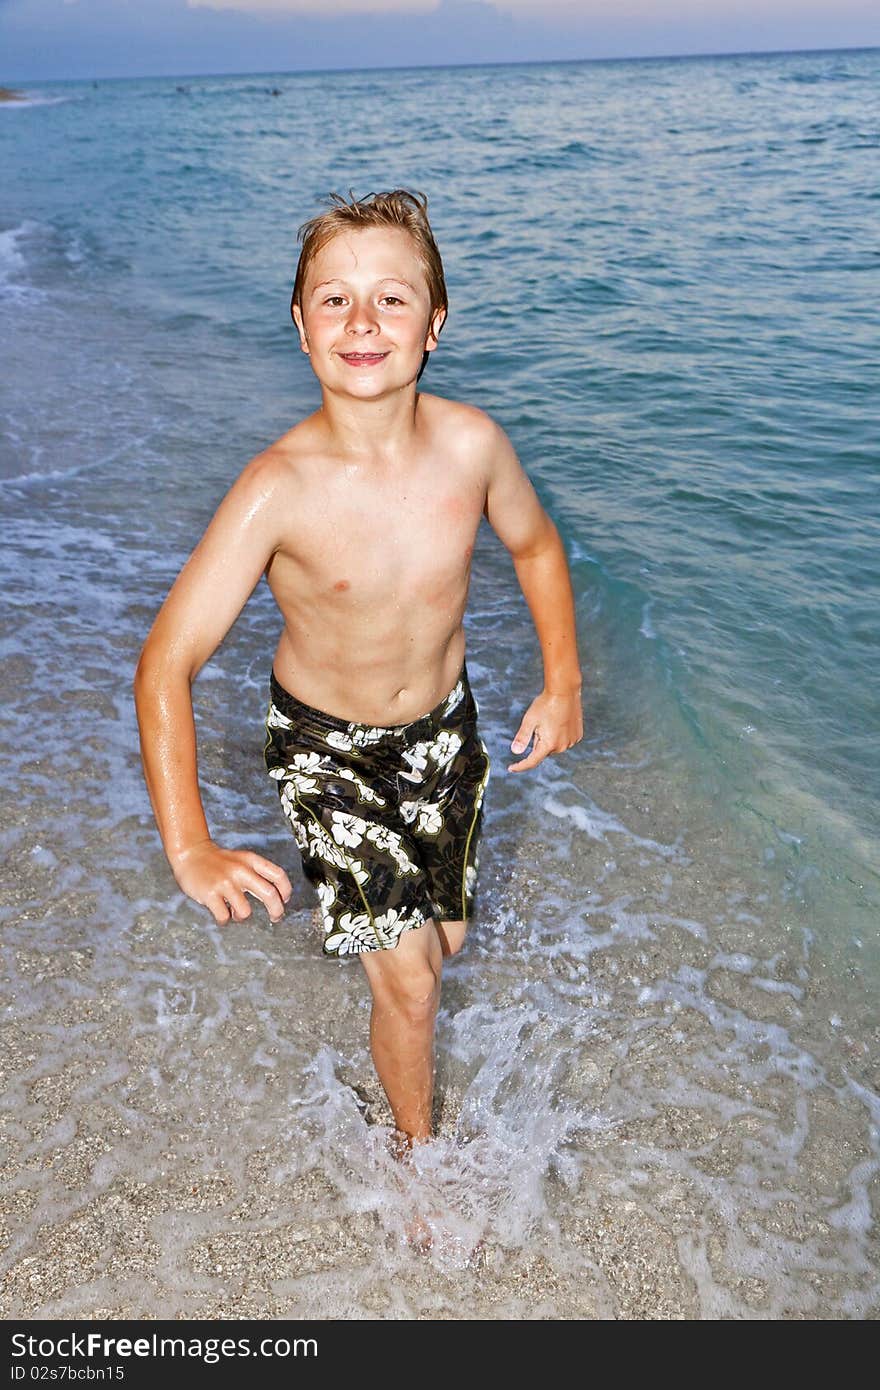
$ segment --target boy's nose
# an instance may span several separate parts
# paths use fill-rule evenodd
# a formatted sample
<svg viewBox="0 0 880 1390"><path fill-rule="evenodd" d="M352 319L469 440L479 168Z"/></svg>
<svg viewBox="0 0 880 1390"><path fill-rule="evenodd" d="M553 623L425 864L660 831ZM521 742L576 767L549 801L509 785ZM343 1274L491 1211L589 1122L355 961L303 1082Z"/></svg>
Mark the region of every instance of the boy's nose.
<svg viewBox="0 0 880 1390"><path fill-rule="evenodd" d="M353 306L347 320L347 329L351 332L364 332L373 330L376 326L374 319L367 306Z"/></svg>

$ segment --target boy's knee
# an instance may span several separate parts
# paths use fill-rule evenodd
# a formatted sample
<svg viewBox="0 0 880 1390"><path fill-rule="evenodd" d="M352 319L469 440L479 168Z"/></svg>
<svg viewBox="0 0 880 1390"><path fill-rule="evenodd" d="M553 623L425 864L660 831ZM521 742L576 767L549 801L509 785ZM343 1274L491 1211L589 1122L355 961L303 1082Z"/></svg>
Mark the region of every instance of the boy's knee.
<svg viewBox="0 0 880 1390"><path fill-rule="evenodd" d="M440 980L438 974L427 963L395 974L384 983L383 996L385 1003L414 1022L422 1021L436 1011L439 996Z"/></svg>
<svg viewBox="0 0 880 1390"><path fill-rule="evenodd" d="M364 953L361 959L368 976L374 1000L379 1005L405 1014L413 1020L423 1019L435 1011L439 1000L443 956L440 942L431 920L417 930L403 933L395 947L389 950Z"/></svg>

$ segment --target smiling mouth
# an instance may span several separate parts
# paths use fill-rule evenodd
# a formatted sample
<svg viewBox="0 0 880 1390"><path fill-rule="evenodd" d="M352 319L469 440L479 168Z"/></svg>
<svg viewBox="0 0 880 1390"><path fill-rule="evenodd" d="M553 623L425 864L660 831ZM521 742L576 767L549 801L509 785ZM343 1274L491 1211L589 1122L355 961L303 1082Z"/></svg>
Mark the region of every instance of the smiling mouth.
<svg viewBox="0 0 880 1390"><path fill-rule="evenodd" d="M388 353L384 352L382 353L354 353L340 354L342 360L353 366L362 366L375 364L384 360Z"/></svg>

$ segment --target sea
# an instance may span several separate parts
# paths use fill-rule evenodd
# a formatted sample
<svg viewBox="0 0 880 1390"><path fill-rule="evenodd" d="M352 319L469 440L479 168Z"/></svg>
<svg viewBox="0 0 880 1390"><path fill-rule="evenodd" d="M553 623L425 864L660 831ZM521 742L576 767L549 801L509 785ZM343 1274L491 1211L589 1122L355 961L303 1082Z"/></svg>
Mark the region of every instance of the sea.
<svg viewBox="0 0 880 1390"><path fill-rule="evenodd" d="M4 1036L11 1065L1 1112L12 1213L5 1316L342 1316L356 1318L877 1317L880 1301L876 1224L880 1168L880 50L36 83L0 107L1 500ZM263 579L193 688L202 793L213 836L286 865L295 891L281 924L264 914L225 928L180 892L165 861L142 775L131 679L142 643L175 577L243 465L321 401L288 314L299 227L337 192L361 196L397 186L423 192L445 267L451 310L419 388L480 406L504 427L566 545L576 601L586 731L581 744L522 775L507 774L512 737L543 681L539 643L509 555L485 520L478 535L466 622L468 668L491 758L477 905L464 950L446 962L436 1044L437 1136L407 1173L387 1155L390 1115L370 1061L368 983L357 962L322 958L312 895L262 760L269 671L282 620ZM437 1230L432 1250L415 1254L403 1237L406 1215L423 1199ZM146 1208L144 1263L106 1232ZM60 1257L73 1230L98 1231L82 1268Z"/></svg>

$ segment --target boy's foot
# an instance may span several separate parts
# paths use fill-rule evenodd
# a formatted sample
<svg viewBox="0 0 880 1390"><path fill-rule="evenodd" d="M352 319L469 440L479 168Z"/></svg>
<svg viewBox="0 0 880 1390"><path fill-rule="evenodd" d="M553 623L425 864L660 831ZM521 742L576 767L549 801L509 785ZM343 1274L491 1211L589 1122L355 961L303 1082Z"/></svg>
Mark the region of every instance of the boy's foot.
<svg viewBox="0 0 880 1390"><path fill-rule="evenodd" d="M429 1142L434 1136L427 1136L426 1138L416 1139L405 1131L394 1129L388 1139L388 1148L392 1156L397 1160L407 1162L412 1162L412 1152L414 1145Z"/></svg>
<svg viewBox="0 0 880 1390"><path fill-rule="evenodd" d="M418 1253L427 1253L433 1247L434 1233L429 1220L416 1212L405 1221L405 1244ZM410 1134L395 1128L388 1137L388 1149L394 1159L407 1164L412 1163L414 1143L423 1141L415 1141ZM434 1212L435 1217L440 1215Z"/></svg>
<svg viewBox="0 0 880 1390"><path fill-rule="evenodd" d="M486 1242L484 1236L480 1236L471 1244L444 1226L440 1212L433 1211L426 1215L415 1213L405 1222L406 1244L414 1253L425 1255L435 1250L439 1258L452 1263L454 1268L484 1269L486 1261Z"/></svg>
<svg viewBox="0 0 880 1390"><path fill-rule="evenodd" d="M426 1254L435 1249L440 1256L451 1254L456 1265L474 1268L479 1267L484 1263L485 1240L481 1235L470 1246L451 1231L444 1222L444 1213L440 1210L432 1209L422 1212L416 1210L407 1217L404 1224L405 1244L417 1254ZM403 1162L413 1162L413 1145L427 1140L415 1140L405 1132L395 1129L388 1138L388 1147L394 1158Z"/></svg>

